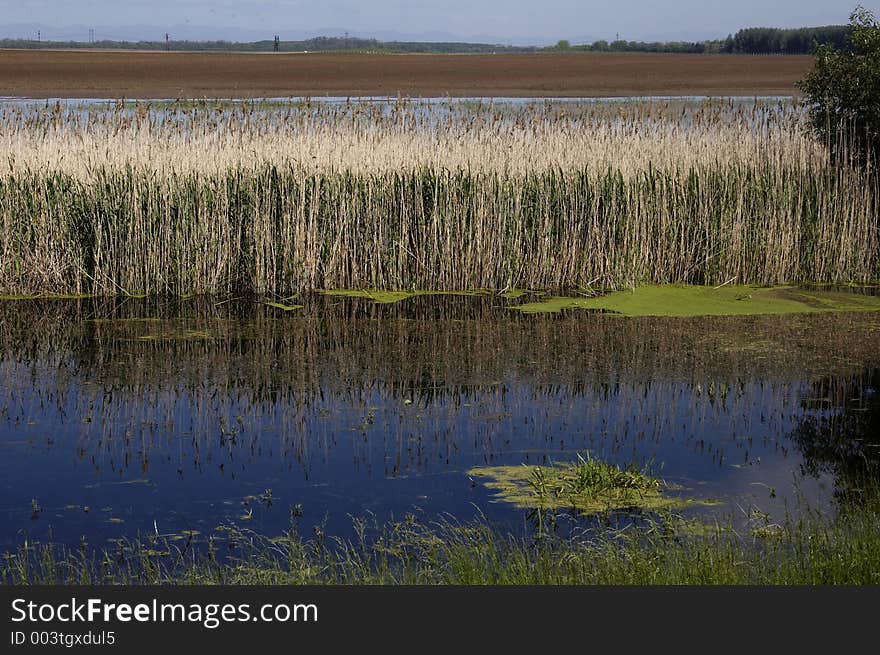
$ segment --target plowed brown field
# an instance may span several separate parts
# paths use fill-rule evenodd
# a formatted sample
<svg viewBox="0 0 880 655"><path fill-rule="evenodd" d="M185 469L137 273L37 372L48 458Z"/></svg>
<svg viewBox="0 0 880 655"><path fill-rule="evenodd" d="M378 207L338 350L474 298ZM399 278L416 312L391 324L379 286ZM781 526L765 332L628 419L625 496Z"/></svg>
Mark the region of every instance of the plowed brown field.
<svg viewBox="0 0 880 655"><path fill-rule="evenodd" d="M362 54L265 53L261 54L117 51L0 50L0 96L125 98L340 96L394 95L421 96L454 96L585 97L645 95L785 95L797 93L793 84L811 68L812 56L787 56L636 54L378 55Z"/></svg>

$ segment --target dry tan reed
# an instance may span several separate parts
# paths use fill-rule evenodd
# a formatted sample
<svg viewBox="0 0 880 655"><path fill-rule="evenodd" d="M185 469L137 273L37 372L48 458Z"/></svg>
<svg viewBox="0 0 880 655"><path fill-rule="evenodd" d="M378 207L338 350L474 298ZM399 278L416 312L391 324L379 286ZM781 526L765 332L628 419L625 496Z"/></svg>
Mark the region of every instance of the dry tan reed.
<svg viewBox="0 0 880 655"><path fill-rule="evenodd" d="M713 101L701 104L674 102L594 103L530 103L517 106L452 102L447 104L401 101L390 106L372 103L285 105L268 110L249 104L210 103L182 106L118 105L110 111L95 108L76 111L59 104L28 111L17 108L0 111L0 171L21 169L65 172L86 180L102 168L143 168L167 174L219 174L233 168L273 165L362 172L392 172L424 167L524 174L549 169L614 168L629 178L648 167L688 169L697 166L761 161L786 166L815 166L825 162L825 150L800 128L802 108L792 103L773 105Z"/></svg>

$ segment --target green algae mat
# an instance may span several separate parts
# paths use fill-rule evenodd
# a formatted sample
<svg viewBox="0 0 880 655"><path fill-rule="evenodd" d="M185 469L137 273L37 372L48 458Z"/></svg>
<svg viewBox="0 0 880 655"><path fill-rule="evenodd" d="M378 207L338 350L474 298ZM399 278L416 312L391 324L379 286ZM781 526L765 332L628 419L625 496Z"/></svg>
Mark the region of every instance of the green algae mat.
<svg viewBox="0 0 880 655"><path fill-rule="evenodd" d="M648 285L628 290L577 296L552 294L540 291L515 289L498 293L490 290L438 291L333 289L316 292L326 297L363 299L381 305L388 305L419 297L465 296L495 298L500 306L526 314L556 313L567 310L582 310L606 312L626 316L680 317L769 315L841 312L880 312L880 286L831 287L798 285L784 286L764 286L730 285L716 287L689 285ZM302 304L287 304L295 295L282 301L261 299L267 307L286 312L303 309ZM75 296L34 295L30 296L0 296L0 300L67 299ZM186 295L179 298L186 299L194 296Z"/></svg>
<svg viewBox="0 0 880 655"><path fill-rule="evenodd" d="M515 290L497 294L511 309L528 314L553 313L573 309L611 312L626 316L691 317L702 316L769 315L807 313L880 311L880 296L869 293L874 287L831 288L800 286L764 286L730 285L716 287L689 285L650 285L632 289L588 296L556 296L542 292ZM432 291L322 290L323 295L369 299L379 304L389 304L420 296L458 295L463 296L494 295L491 291L482 290L466 291ZM533 300L523 302L527 297Z"/></svg>
<svg viewBox="0 0 880 655"><path fill-rule="evenodd" d="M807 313L880 311L880 296L846 290L781 286L776 287L728 286L717 288L702 286L681 286L665 285L638 287L632 290L614 292L588 297L553 296L514 306L516 310L530 314L554 312L570 309L580 309L612 312L627 316L657 316L678 317Z"/></svg>
<svg viewBox="0 0 880 655"><path fill-rule="evenodd" d="M389 290L369 289L365 290L347 289L324 289L317 292L323 295L333 297L359 298L367 299L379 304L391 304L407 299L422 296L470 296L487 295L491 292L485 291L421 291Z"/></svg>

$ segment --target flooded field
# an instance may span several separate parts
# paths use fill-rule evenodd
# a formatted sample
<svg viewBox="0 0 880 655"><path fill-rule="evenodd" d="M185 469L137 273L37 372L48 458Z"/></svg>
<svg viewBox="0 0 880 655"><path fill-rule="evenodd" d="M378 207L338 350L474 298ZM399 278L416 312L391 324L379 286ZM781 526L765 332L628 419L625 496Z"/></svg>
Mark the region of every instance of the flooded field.
<svg viewBox="0 0 880 655"><path fill-rule="evenodd" d="M500 466L571 464L581 456L624 468L634 465L663 481L664 492L685 516L732 521L739 530L760 529L810 508L830 513L880 456L880 316L877 312L740 316L632 317L585 308L533 314L514 310L537 299L528 294L420 295L398 299L309 294L271 305L248 298L13 300L0 302L0 518L0 550L11 550L24 541L103 545L117 538L150 534L198 543L224 525L278 535L294 522L345 537L353 533L352 517L373 517L380 522L412 512L426 519L483 517L516 533L527 529L531 511L491 483ZM638 519L655 511L634 501L599 513L611 521ZM586 509L566 512L573 525L584 525Z"/></svg>

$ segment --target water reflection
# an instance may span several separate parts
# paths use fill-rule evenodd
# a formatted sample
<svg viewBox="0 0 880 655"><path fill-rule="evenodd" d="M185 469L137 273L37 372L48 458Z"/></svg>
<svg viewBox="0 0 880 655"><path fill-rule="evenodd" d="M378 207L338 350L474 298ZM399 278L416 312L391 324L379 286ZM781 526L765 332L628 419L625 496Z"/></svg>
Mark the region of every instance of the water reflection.
<svg viewBox="0 0 880 655"><path fill-rule="evenodd" d="M499 521L521 521L522 512L492 501L491 493L463 473L473 466L568 460L583 451L619 464L653 462L660 474L695 494L724 499L727 513L756 503L767 512L785 512L799 496L820 504L876 453L879 316L855 315L678 319L635 319L581 312L525 317L497 296L422 296L391 304L316 295L297 299L304 309L286 313L253 299L20 301L0 303L0 468L3 472L0 539L7 549L25 536L73 542L146 532L209 531L224 520L275 533L287 526L291 506L302 505L305 523L327 520L328 531L345 532L353 514L399 515L416 508L430 515L448 512L465 519L478 510Z"/></svg>
<svg viewBox="0 0 880 655"><path fill-rule="evenodd" d="M790 437L803 455L803 470L810 475L817 476L827 473L834 477L836 494L846 501L858 499L863 486L877 479L880 468L880 369L871 369L849 377L827 377L819 379L811 385L809 396L804 399L804 405L812 411L804 417Z"/></svg>

